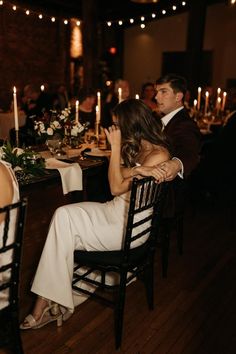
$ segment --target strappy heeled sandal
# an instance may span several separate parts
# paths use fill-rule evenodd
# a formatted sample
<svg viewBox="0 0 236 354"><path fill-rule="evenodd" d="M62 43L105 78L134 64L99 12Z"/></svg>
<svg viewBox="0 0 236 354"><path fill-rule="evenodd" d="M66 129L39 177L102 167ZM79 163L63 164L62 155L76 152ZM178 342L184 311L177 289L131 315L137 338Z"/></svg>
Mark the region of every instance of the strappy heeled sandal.
<svg viewBox="0 0 236 354"><path fill-rule="evenodd" d="M44 310L40 318L36 321L32 314L30 314L25 318L24 322L20 325L20 329L26 330L27 329L37 329L42 327L53 321L57 321L57 327L62 326L63 320L62 316L63 316L59 308L58 304L52 303L49 300L48 305Z"/></svg>

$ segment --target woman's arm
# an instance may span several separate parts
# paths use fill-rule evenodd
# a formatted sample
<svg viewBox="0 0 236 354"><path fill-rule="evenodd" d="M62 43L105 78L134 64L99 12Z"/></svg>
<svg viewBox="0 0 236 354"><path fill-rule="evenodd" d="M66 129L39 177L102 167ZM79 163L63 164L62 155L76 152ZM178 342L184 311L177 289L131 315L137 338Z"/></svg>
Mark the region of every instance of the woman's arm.
<svg viewBox="0 0 236 354"><path fill-rule="evenodd" d="M170 158L168 151L164 149L155 151L147 157L141 166L136 166L132 168L125 168L121 166L121 157L120 153L121 149L121 135L120 131L117 127L113 126L108 129L110 130L105 129L106 134L109 141L111 145L111 154L109 167L108 172L108 177L111 191L112 195L119 195L126 192L130 189L132 178L135 177L153 176L158 182L164 181L165 177L165 172L161 170L156 167L159 163L166 161Z"/></svg>
<svg viewBox="0 0 236 354"><path fill-rule="evenodd" d="M3 207L7 205L12 203L13 195L13 187L11 177L6 167L1 163L0 164L0 183L1 187L0 200L0 207ZM0 224L3 220L5 215L1 215L0 218Z"/></svg>
<svg viewBox="0 0 236 354"><path fill-rule="evenodd" d="M126 192L130 189L130 183L132 179L130 174L130 178L126 178L123 176L121 164L121 133L118 127L113 125L105 130L106 135L109 142L111 146L111 153L108 172L108 177L110 188L112 195L119 195Z"/></svg>

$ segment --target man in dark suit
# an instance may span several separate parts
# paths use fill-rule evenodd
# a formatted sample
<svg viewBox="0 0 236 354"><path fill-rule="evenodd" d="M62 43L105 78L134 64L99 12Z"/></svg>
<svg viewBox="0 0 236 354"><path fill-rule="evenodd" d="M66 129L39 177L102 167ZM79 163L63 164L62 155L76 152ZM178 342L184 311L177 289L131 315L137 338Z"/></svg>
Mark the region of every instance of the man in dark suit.
<svg viewBox="0 0 236 354"><path fill-rule="evenodd" d="M169 74L160 78L156 82L156 97L160 111L165 115L162 118L163 130L169 139L172 150L172 159L159 165L159 172L162 173L163 179L161 180L171 181L169 188L167 202L164 208L163 213L161 232L162 262L162 268L163 276L166 276L168 263L169 236L174 229L177 234L177 239L179 251L182 254L183 220L184 209L186 198L186 179L191 173L197 165L199 161L200 141L200 132L196 124L189 116L187 111L184 107L184 98L187 88L185 79L175 74Z"/></svg>
<svg viewBox="0 0 236 354"><path fill-rule="evenodd" d="M163 163L159 166L164 172L166 181L172 181L178 174L181 178L188 177L199 162L200 138L200 133L198 128L194 121L189 116L187 111L184 107L184 98L187 88L186 81L184 78L174 74L169 74L159 78L156 82L156 97L160 111L165 115L161 119L164 127L164 131L171 143L173 151L173 159L168 162Z"/></svg>

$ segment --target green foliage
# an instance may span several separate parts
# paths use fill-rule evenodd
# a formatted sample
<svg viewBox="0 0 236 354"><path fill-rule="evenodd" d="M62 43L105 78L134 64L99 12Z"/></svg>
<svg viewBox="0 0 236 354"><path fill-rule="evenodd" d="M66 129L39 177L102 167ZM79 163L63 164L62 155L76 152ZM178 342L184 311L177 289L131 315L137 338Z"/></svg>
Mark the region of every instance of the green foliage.
<svg viewBox="0 0 236 354"><path fill-rule="evenodd" d="M9 142L1 147L1 159L10 163L11 163L13 169L16 173L16 176L22 175L28 178L32 176L39 176L45 174L45 163L44 159L38 156L34 151L27 149L24 150L19 148L13 148Z"/></svg>

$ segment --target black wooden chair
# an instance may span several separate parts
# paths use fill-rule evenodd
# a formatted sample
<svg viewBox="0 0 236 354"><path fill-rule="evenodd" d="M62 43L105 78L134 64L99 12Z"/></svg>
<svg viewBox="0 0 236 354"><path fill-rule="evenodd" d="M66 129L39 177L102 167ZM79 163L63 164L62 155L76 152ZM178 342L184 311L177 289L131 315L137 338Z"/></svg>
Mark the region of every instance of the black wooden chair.
<svg viewBox="0 0 236 354"><path fill-rule="evenodd" d="M74 277L72 285L73 289L77 291L91 296L104 301L106 305L110 305L114 308L115 326L115 336L116 350L121 346L126 287L129 282L136 277L144 282L149 308L153 310L153 279L154 255L156 247L156 243L158 224L161 217L161 212L167 184L165 183L158 185L151 177L139 180L135 178L132 183L131 195L123 247L120 251L74 251L74 258L75 263L74 272ZM107 284L106 277L109 272L115 272L118 276L118 283L112 285ZM136 239L147 236L147 239L144 244L136 248L132 248L133 243ZM81 287L83 282L97 287L96 292L91 292ZM101 276L100 281L91 279L91 273L97 271ZM116 296L109 296L109 290L114 290ZM141 225L144 226L143 231L139 233L137 228ZM83 275L77 273L82 269L86 269ZM146 216L142 215L143 211ZM80 280L84 281L78 283ZM140 219L138 222L137 217Z"/></svg>
<svg viewBox="0 0 236 354"><path fill-rule="evenodd" d="M7 348L11 350L12 353L23 354L23 351L19 327L18 312L18 289L21 258L22 243L25 220L25 214L27 202L24 198L23 201L0 208L0 215L4 215L4 219L1 225L2 231L0 235L0 256L1 260L0 265L0 296L6 296L9 304L0 309L0 348ZM9 240L9 227L11 218L15 217L16 212L16 221L13 240ZM7 261L4 261L4 253L6 256L8 252ZM13 254L9 259L9 253Z"/></svg>

